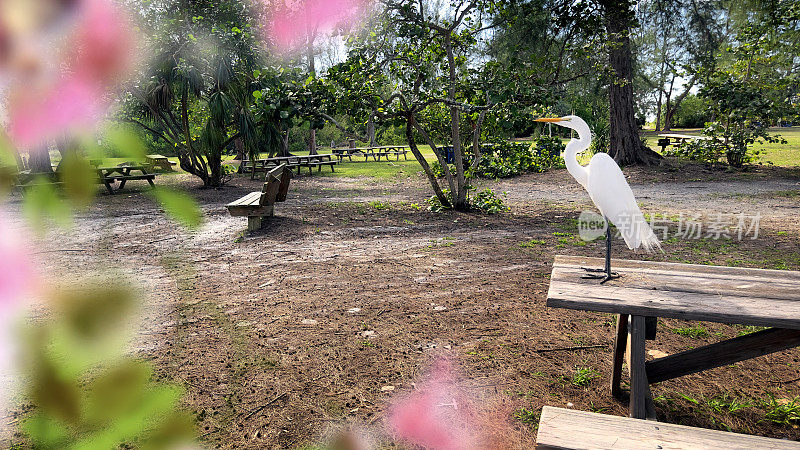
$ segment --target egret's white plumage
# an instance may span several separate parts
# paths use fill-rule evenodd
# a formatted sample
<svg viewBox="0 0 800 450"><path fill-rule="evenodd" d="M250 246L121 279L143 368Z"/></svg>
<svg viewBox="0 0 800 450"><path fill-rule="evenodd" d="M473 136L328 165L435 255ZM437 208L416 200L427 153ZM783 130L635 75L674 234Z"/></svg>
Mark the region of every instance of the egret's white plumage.
<svg viewBox="0 0 800 450"><path fill-rule="evenodd" d="M579 139L573 139L567 144L564 155L566 166L569 172L587 191L590 197L605 218L617 227L630 250L642 247L648 252L660 247L660 242L645 219L637 203L633 193L617 163L607 153L598 153L593 156L587 166L581 166L576 157L590 146L592 138L590 128L580 117L572 115L556 119L538 119L573 129L578 133Z"/></svg>

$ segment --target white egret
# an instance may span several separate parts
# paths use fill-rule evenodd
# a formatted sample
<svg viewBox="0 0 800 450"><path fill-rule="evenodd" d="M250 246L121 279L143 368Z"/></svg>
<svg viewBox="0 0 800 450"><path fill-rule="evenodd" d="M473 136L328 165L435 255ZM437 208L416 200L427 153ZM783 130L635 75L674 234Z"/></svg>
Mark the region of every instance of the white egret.
<svg viewBox="0 0 800 450"><path fill-rule="evenodd" d="M609 222L615 225L620 232L629 249L637 249L642 246L648 253L656 248L661 249L660 242L646 221L637 203L633 193L617 163L607 153L598 153L593 156L587 166L582 166L577 159L578 154L588 149L592 138L589 126L580 117L572 115L558 118L540 118L535 121L552 123L575 130L579 139L571 139L566 146L564 157L568 172L585 188L593 202L606 220L606 253L604 269L584 269L595 274L587 274L587 278L602 279L601 284L620 276L611 271L610 259L611 247L611 238Z"/></svg>

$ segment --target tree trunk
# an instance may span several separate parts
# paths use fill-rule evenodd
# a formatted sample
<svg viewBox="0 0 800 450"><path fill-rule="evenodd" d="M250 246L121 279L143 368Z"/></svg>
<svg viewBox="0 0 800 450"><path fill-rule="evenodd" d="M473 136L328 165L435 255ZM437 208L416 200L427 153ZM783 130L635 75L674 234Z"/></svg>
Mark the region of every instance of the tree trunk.
<svg viewBox="0 0 800 450"><path fill-rule="evenodd" d="M235 159L243 162L246 158L243 142L241 138L237 138L234 143L236 150L236 155ZM243 164L240 163L238 168L237 173L241 174L243 169Z"/></svg>
<svg viewBox="0 0 800 450"><path fill-rule="evenodd" d="M36 173L53 174L52 163L49 152L49 144L42 144L40 147L29 152L28 165L31 173Z"/></svg>
<svg viewBox="0 0 800 450"><path fill-rule="evenodd" d="M663 91L662 89L659 89L659 93L657 102L656 111L656 117L655 132L659 132L661 128L661 111Z"/></svg>
<svg viewBox="0 0 800 450"><path fill-rule="evenodd" d="M369 146L374 147L376 144L376 132L374 120L374 115L371 114L367 123L367 133L369 140Z"/></svg>
<svg viewBox="0 0 800 450"><path fill-rule="evenodd" d="M620 164L654 164L660 160L661 156L649 149L640 140L635 118L632 79L632 58L629 33L633 14L631 8L630 0L622 1L602 0L605 12L605 21L609 42L609 57L612 70L612 78L609 88L610 114L610 145L609 154Z"/></svg>
<svg viewBox="0 0 800 450"><path fill-rule="evenodd" d="M311 128L310 132L309 145L309 154L312 155L316 155L317 153L316 138L316 129Z"/></svg>
<svg viewBox="0 0 800 450"><path fill-rule="evenodd" d="M415 127L415 120L412 114L409 114L407 118L406 127L406 137L412 153L420 164L433 189L435 194L443 206L447 207L451 206L450 201L444 193L441 188L438 181L432 171L424 156L422 155L417 146L413 134L413 130Z"/></svg>
<svg viewBox="0 0 800 450"><path fill-rule="evenodd" d="M289 131L288 126L286 126L283 135L282 149L282 153L281 156L285 157L289 156Z"/></svg>
<svg viewBox="0 0 800 450"><path fill-rule="evenodd" d="M454 152L456 173L456 192L453 193L454 204L453 206L455 210L465 211L469 209L469 205L467 201L467 192L464 172L463 157L463 152L461 147L460 124L460 112L457 106L450 106L451 130L451 144ZM449 80L448 99L454 102L456 98L456 65L453 50L452 41L449 34L445 38L445 45L447 54L449 69Z"/></svg>

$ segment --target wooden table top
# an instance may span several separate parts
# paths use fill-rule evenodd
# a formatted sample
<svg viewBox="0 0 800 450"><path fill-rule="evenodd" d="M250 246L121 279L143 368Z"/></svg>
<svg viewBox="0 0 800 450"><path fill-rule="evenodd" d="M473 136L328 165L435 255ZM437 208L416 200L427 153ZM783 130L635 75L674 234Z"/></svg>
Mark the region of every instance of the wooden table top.
<svg viewBox="0 0 800 450"><path fill-rule="evenodd" d="M800 329L800 272L643 261L612 260L612 268L623 276L602 285L596 280L582 279L582 267L601 268L604 263L604 259L556 255L547 298L547 306L590 311L730 323Z"/></svg>

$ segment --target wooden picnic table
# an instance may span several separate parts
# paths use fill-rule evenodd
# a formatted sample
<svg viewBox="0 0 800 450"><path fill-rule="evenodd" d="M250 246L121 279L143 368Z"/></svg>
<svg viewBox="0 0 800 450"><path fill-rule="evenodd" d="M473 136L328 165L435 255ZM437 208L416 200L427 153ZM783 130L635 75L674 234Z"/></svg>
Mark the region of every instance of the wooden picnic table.
<svg viewBox="0 0 800 450"><path fill-rule="evenodd" d="M658 140L658 144L661 148L663 153L667 146L671 145L675 146L679 146L688 141L697 140L711 140L711 138L706 136L701 136L681 134L671 133L664 133L656 135L661 139ZM673 139L677 143L672 143Z"/></svg>
<svg viewBox="0 0 800 450"><path fill-rule="evenodd" d="M402 145L388 145L386 146L361 147L355 148L346 148L332 149L333 154L338 157L340 162L346 157L352 162L352 157L356 154L360 154L365 157L364 163L368 161L369 157L372 157L374 161L378 162L384 156L388 162L390 155L395 155L398 162L401 153L407 161L408 146Z"/></svg>
<svg viewBox="0 0 800 450"><path fill-rule="evenodd" d="M109 193L113 195L114 191L111 186L117 181L121 182L117 190L123 189L127 181L132 180L147 180L151 187L155 187L154 182L155 174L148 173L147 168L143 165L138 165L122 164L122 165L107 167L97 167L97 171L99 182L104 184ZM139 172L139 174L132 173Z"/></svg>
<svg viewBox="0 0 800 450"><path fill-rule="evenodd" d="M655 418L649 384L655 383L787 349L800 346L800 272L642 261L614 260L612 265L623 277L602 285L593 280L583 279L584 267L602 267L604 259L558 255L555 259L546 306L618 314L613 355L611 386L612 394L619 395L622 363L628 343L628 365L630 373L630 416L636 418ZM769 328L742 336L645 362L645 334L647 318L657 317L749 325L764 326Z"/></svg>
<svg viewBox="0 0 800 450"><path fill-rule="evenodd" d="M154 170L157 166L163 170L169 172L173 171L173 166L178 164L171 161L165 156L158 154L149 154L145 156L145 164L150 171Z"/></svg>
<svg viewBox="0 0 800 450"><path fill-rule="evenodd" d="M245 161L243 164L249 163L247 168L252 172L251 179L255 179L255 172L268 172L269 170L282 164L286 164L289 169L297 167L298 176L302 167L308 167L311 175L313 167L317 167L320 172L323 165L328 165L334 171L334 165L338 163L332 159L333 154L317 154L315 155L298 155L279 157L264 158L251 161Z"/></svg>

